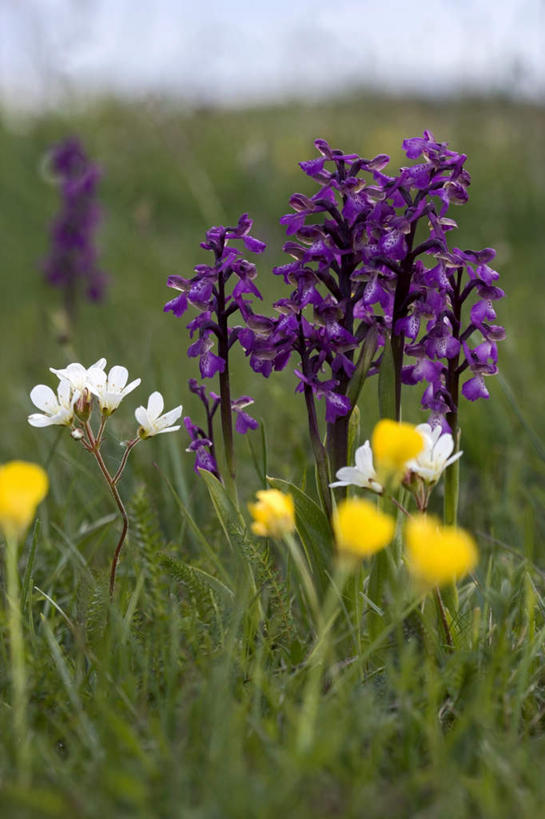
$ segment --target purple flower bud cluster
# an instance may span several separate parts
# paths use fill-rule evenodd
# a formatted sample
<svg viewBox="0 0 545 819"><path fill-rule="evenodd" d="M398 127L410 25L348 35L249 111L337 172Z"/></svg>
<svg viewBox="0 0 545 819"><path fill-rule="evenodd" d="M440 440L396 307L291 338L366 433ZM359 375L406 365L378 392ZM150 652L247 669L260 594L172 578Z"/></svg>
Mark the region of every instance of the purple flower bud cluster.
<svg viewBox="0 0 545 819"><path fill-rule="evenodd" d="M231 401L229 379L229 350L244 334L245 326L229 327L230 318L238 312L245 323L253 317L251 306L253 298L263 299L255 283L257 273L255 264L244 258L242 251L229 243L234 240L240 240L246 249L257 254L264 252L265 243L250 235L253 222L247 214L242 214L236 227L216 226L207 231L205 241L200 244L202 248L214 254L213 264L199 264L194 269L196 275L189 279L174 274L168 278L167 285L180 293L165 305L164 310L180 318L191 304L199 313L187 325L191 338L197 337L187 350L190 357L198 357L201 378L211 378L218 373L220 386L220 395L212 392L207 396L205 388L194 379L189 380L190 390L201 398L207 417L207 431L197 428L189 418L184 420L191 439L190 450L196 452L195 469L204 468L219 475L214 453L213 416L220 406L227 464L232 466L232 412L235 416L235 430L244 435L248 430L257 428L258 424L244 409L254 402L248 395Z"/></svg>
<svg viewBox="0 0 545 819"><path fill-rule="evenodd" d="M46 282L65 291L68 309L73 312L77 289L83 285L86 297L93 302L103 300L107 278L97 263L97 252L94 242L94 234L100 219L100 209L96 200L96 190L100 175L99 167L89 160L77 138L70 138L53 147L50 157L51 168L60 185L62 200L61 210L52 225L50 251L43 268Z"/></svg>
<svg viewBox="0 0 545 819"><path fill-rule="evenodd" d="M190 437L190 443L186 451L195 453L194 470L203 469L214 473L219 479L220 475L215 456L214 427L213 420L221 401L220 395L210 390L207 394L206 387L192 377L188 382L189 388L192 393L198 396L204 408L207 421L206 430L194 424L189 416L184 417L184 424ZM259 423L244 410L254 402L250 396L243 396L239 398L231 401L231 409L236 415L235 429L240 434L244 434L250 430L256 430Z"/></svg>
<svg viewBox="0 0 545 819"><path fill-rule="evenodd" d="M367 337L378 348L368 373L378 371L386 340L390 338L396 376L396 404L399 413L401 384L426 384L421 404L432 412L431 422L456 421L459 377L467 368L472 375L461 390L466 398L488 397L483 377L497 372L496 342L505 336L502 328L490 323L496 316L491 303L505 295L495 284L498 275L489 265L495 251L448 249L447 233L458 226L447 214L450 206L464 204L468 199L469 174L464 167L466 156L452 151L426 131L423 136L405 140L402 146L408 158L419 162L402 168L396 177L385 174L390 157L381 154L370 160L332 148L321 138L314 143L321 156L299 165L320 187L312 197L296 192L289 201L294 212L281 217L289 238L283 248L294 260L273 270L293 289L289 297L275 302L276 319L244 312L246 326L238 335L254 370L268 376L273 369L283 369L294 350L301 357L298 391L310 387L315 398L324 398L327 423L334 423L351 411L350 385ZM463 327L462 306L471 297L470 323ZM472 349L468 343L475 333L483 340ZM405 365L405 354L415 361Z"/></svg>

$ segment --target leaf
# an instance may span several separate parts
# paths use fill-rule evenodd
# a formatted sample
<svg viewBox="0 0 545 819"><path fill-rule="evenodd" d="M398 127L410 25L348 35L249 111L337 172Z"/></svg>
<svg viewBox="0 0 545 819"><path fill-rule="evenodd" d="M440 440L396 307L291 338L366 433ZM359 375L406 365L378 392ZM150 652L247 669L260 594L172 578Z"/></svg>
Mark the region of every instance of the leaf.
<svg viewBox="0 0 545 819"><path fill-rule="evenodd" d="M360 439L360 412L358 406L355 406L350 416L348 428L347 457L349 465L350 464L354 463L355 457L355 451Z"/></svg>
<svg viewBox="0 0 545 819"><path fill-rule="evenodd" d="M379 372L378 389L379 412L381 418L387 418L396 419L395 384L395 371L392 350L390 341L385 341L381 364Z"/></svg>
<svg viewBox="0 0 545 819"><path fill-rule="evenodd" d="M32 576L40 526L39 518L37 519L34 527L30 552L24 574L21 597L21 609L24 610L27 602L32 582Z"/></svg>
<svg viewBox="0 0 545 819"><path fill-rule="evenodd" d="M219 521L226 536L236 556L241 562L250 587L252 598L255 604L248 607L246 622L249 633L255 634L264 616L253 566L249 555L254 546L248 534L246 523L239 510L234 504L222 483L209 471L200 468L199 472L206 484Z"/></svg>
<svg viewBox="0 0 545 819"><path fill-rule="evenodd" d="M201 468L199 472L206 484L219 521L232 548L236 551L240 538L244 537L246 533L246 524L239 510L236 508L222 483L210 472Z"/></svg>
<svg viewBox="0 0 545 819"><path fill-rule="evenodd" d="M257 475L264 489L268 488L266 479L267 471L267 442L265 426L263 419L260 419L260 428L259 432L260 436L260 453L257 452L251 436L247 436L248 444L253 464Z"/></svg>
<svg viewBox="0 0 545 819"><path fill-rule="evenodd" d="M163 479L169 488L177 504L179 510L187 523L190 530L195 538L197 543L202 549L204 553L208 556L215 567L225 580L229 579L228 574L220 559L209 543L207 539L191 515L189 511L182 501L171 483L166 477L162 475Z"/></svg>
<svg viewBox="0 0 545 819"><path fill-rule="evenodd" d="M217 592L230 599L234 596L234 592L224 583L220 580L199 567L180 561L172 555L163 552L159 556L160 563L175 579L181 582L187 582L188 571L213 591Z"/></svg>
<svg viewBox="0 0 545 819"><path fill-rule="evenodd" d="M267 477L268 482L272 487L291 494L294 499L296 528L306 553L313 575L314 581L322 594L327 586L327 574L330 570L333 547L333 535L328 519L317 503L294 484L279 478Z"/></svg>
<svg viewBox="0 0 545 819"><path fill-rule="evenodd" d="M352 407L356 406L357 402L377 348L377 337L378 333L376 328L373 324L368 330L359 355L354 373L351 378L349 385L347 394Z"/></svg>

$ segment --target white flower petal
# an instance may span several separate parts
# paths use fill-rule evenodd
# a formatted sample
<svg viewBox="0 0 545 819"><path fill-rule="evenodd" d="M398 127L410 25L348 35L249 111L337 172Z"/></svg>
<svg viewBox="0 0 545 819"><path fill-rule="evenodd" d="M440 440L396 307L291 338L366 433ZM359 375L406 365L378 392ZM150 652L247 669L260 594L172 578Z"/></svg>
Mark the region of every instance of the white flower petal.
<svg viewBox="0 0 545 819"><path fill-rule="evenodd" d="M155 425L158 429L158 430L162 430L180 418L182 411L182 405L179 405L172 410L166 413L156 420Z"/></svg>
<svg viewBox="0 0 545 819"><path fill-rule="evenodd" d="M445 468L449 466L456 461L463 455L463 451L460 451L456 453L445 462Z"/></svg>
<svg viewBox="0 0 545 819"><path fill-rule="evenodd" d="M445 433L437 441L433 449L433 459L437 461L445 461L451 454L454 448L454 441L452 435Z"/></svg>
<svg viewBox="0 0 545 819"><path fill-rule="evenodd" d="M147 407L147 411L149 416L152 421L155 421L161 414L163 410L164 406L164 401L163 397L161 393L155 390L149 397Z"/></svg>
<svg viewBox="0 0 545 819"><path fill-rule="evenodd" d="M369 441L367 441L355 451L355 460L356 468L362 473L370 478L374 478L376 474L374 469L372 451Z"/></svg>
<svg viewBox="0 0 545 819"><path fill-rule="evenodd" d="M107 378L105 372L101 369L96 367L92 367L87 371L86 384L93 394L99 395L106 387L107 383Z"/></svg>
<svg viewBox="0 0 545 819"><path fill-rule="evenodd" d="M49 414L55 413L58 409L59 403L57 397L51 388L47 385L39 384L32 389L30 396L32 403L39 409Z"/></svg>
<svg viewBox="0 0 545 819"><path fill-rule="evenodd" d="M127 395L140 385L141 381L141 378L137 378L128 384L123 390L123 396Z"/></svg>
<svg viewBox="0 0 545 819"><path fill-rule="evenodd" d="M99 360L92 365L89 369L94 368L102 370L104 370L105 367L107 362L106 358L100 358Z"/></svg>
<svg viewBox="0 0 545 819"><path fill-rule="evenodd" d="M128 371L126 367L119 365L115 365L110 371L107 378L108 390L110 392L121 392L125 386L128 379Z"/></svg>
<svg viewBox="0 0 545 819"><path fill-rule="evenodd" d="M100 405L102 410L106 409L112 412L118 408L123 398L123 394L116 392L111 393L107 392L103 392L100 397Z"/></svg>
<svg viewBox="0 0 545 819"><path fill-rule="evenodd" d="M339 482L337 485L354 485L362 487L367 484L367 480L362 475L360 471L354 467L345 466L341 468L337 471L336 476Z"/></svg>
<svg viewBox="0 0 545 819"><path fill-rule="evenodd" d="M443 434L441 426L437 425L432 429L431 436L431 438L434 444L440 439ZM447 434L449 433L444 433Z"/></svg>
<svg viewBox="0 0 545 819"><path fill-rule="evenodd" d="M151 426L147 410L144 406L140 406L135 409L134 414L137 422L145 429L149 429Z"/></svg>
<svg viewBox="0 0 545 819"><path fill-rule="evenodd" d="M52 416L48 416L40 413L35 413L28 416L28 423L35 427L45 427L53 424Z"/></svg>
<svg viewBox="0 0 545 819"><path fill-rule="evenodd" d="M152 434L162 434L164 433L176 431L180 429L182 427L179 425L175 426L171 426L167 428L158 430Z"/></svg>
<svg viewBox="0 0 545 819"><path fill-rule="evenodd" d="M80 391L73 391L72 385L68 381L61 379L58 386L57 391L58 400L59 404L67 409L77 401L80 395Z"/></svg>

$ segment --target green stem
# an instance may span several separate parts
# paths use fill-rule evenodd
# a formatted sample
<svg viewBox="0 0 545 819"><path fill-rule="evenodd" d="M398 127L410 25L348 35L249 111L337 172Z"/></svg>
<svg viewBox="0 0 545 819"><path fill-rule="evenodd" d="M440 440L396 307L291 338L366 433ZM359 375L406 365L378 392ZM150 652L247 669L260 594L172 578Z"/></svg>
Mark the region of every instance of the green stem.
<svg viewBox="0 0 545 819"><path fill-rule="evenodd" d="M113 483L117 484L126 465L127 461L129 455L132 450L140 440L139 437L128 442L124 453L118 469L112 479Z"/></svg>
<svg viewBox="0 0 545 819"><path fill-rule="evenodd" d="M321 613L317 593L310 573L308 564L300 547L293 536L288 533L283 537L299 574L317 629L320 630L321 626Z"/></svg>
<svg viewBox="0 0 545 819"><path fill-rule="evenodd" d="M459 493L459 480L460 460L458 459L446 469L445 473L444 494L444 521L445 525L456 526L457 524ZM456 446L456 452L459 446Z"/></svg>
<svg viewBox="0 0 545 819"><path fill-rule="evenodd" d="M13 700L13 726L18 779L21 784L26 785L30 782L31 770L30 742L27 711L28 704L27 685L24 651L24 640L22 626L18 569L18 546L16 538L8 535L5 554L6 568L8 615L8 625L10 641L11 673Z"/></svg>
<svg viewBox="0 0 545 819"><path fill-rule="evenodd" d="M444 525L457 526L459 491L460 459L458 459L446 469L445 475L444 494ZM459 604L457 588L454 582L443 589L443 601L453 618L455 618ZM454 425L452 426L453 434L456 444L456 452L459 448L459 433Z"/></svg>
<svg viewBox="0 0 545 819"><path fill-rule="evenodd" d="M331 646L331 631L341 608L339 599L351 570L345 564L338 564L320 613L320 622L315 644L309 656L308 661L313 664L309 670L308 679L303 696L303 700L297 730L297 749L299 753L304 754L310 749L314 738L320 694L325 662Z"/></svg>
<svg viewBox="0 0 545 819"><path fill-rule="evenodd" d="M335 422L327 424L327 445L329 453L329 458L331 466L331 471L333 475L342 467L347 465L348 461L348 432L351 412L346 415L337 418ZM345 496L346 490L339 494Z"/></svg>

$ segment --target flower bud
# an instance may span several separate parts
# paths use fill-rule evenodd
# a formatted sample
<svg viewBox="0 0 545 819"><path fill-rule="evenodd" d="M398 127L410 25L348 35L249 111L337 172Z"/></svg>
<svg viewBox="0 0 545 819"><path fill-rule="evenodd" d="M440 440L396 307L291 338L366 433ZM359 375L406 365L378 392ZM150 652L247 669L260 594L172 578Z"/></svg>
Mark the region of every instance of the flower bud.
<svg viewBox="0 0 545 819"><path fill-rule="evenodd" d="M77 418L85 423L89 418L91 413L92 395L89 390L85 387L74 406L74 411Z"/></svg>

